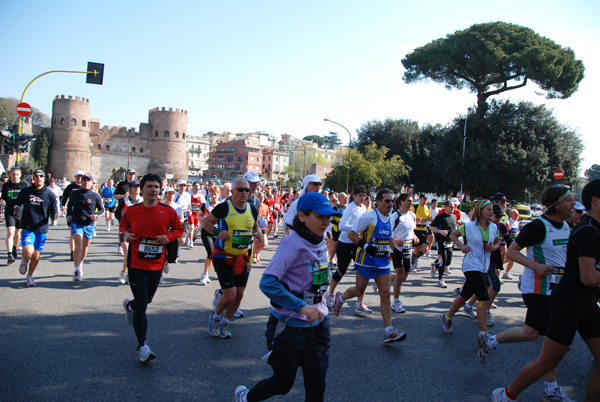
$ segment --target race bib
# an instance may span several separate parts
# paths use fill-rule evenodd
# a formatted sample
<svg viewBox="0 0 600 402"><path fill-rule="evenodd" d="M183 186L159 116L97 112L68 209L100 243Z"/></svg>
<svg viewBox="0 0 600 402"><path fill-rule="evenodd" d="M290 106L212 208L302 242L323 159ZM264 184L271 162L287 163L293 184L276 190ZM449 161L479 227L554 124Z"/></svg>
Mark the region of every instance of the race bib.
<svg viewBox="0 0 600 402"><path fill-rule="evenodd" d="M552 273L550 276L550 289L552 289L561 281L562 277L564 274L564 268L556 268Z"/></svg>
<svg viewBox="0 0 600 402"><path fill-rule="evenodd" d="M113 199L111 198L105 198L105 204L109 204L113 202Z"/></svg>
<svg viewBox="0 0 600 402"><path fill-rule="evenodd" d="M389 251L389 246L390 242L389 239L377 239L379 240L375 240L372 244L377 248L377 253L376 251L375 257L384 257L388 255Z"/></svg>
<svg viewBox="0 0 600 402"><path fill-rule="evenodd" d="M449 241L451 242L443 242L443 244L444 248L449 249L451 249L453 246L453 242Z"/></svg>
<svg viewBox="0 0 600 402"><path fill-rule="evenodd" d="M329 266L326 260L321 261L313 260L308 268L312 273L313 277L311 289L303 293L303 299L308 304L312 305L321 302L323 296L327 290L329 282Z"/></svg>
<svg viewBox="0 0 600 402"><path fill-rule="evenodd" d="M232 248L239 249L245 249L249 247L253 241L252 232L247 230L233 230L232 243Z"/></svg>
<svg viewBox="0 0 600 402"><path fill-rule="evenodd" d="M159 244L155 239L151 239L141 238L138 248L138 258L145 259L158 259L162 257L163 251L163 245Z"/></svg>

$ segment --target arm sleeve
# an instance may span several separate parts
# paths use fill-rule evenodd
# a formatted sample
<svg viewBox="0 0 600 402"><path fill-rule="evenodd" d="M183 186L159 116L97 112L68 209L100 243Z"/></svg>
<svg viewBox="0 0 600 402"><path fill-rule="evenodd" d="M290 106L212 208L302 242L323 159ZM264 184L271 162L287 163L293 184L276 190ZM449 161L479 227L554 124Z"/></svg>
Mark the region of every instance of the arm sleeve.
<svg viewBox="0 0 600 402"><path fill-rule="evenodd" d="M373 220L373 215L369 213L364 213L366 214L361 215L354 226L353 226L351 230L358 234L366 230L369 225Z"/></svg>
<svg viewBox="0 0 600 402"><path fill-rule="evenodd" d="M342 217L338 226L340 231L347 231L351 230L353 226L349 224L349 223L351 219L352 212L354 208L348 207L347 207Z"/></svg>
<svg viewBox="0 0 600 402"><path fill-rule="evenodd" d="M592 226L586 226L582 227L573 234L573 243L577 248L577 257L590 257L598 261L598 257L597 252L598 249L599 235L598 231Z"/></svg>
<svg viewBox="0 0 600 402"><path fill-rule="evenodd" d="M269 299L288 310L298 312L306 305L305 301L297 297L286 289L276 276L267 274L263 274L260 283L260 289Z"/></svg>
<svg viewBox="0 0 600 402"><path fill-rule="evenodd" d="M517 236L515 240L519 247L523 248L540 243L545 235L545 231L543 222L538 219L536 219L523 227Z"/></svg>
<svg viewBox="0 0 600 402"><path fill-rule="evenodd" d="M100 217L104 214L104 205L102 201L102 199L98 194L97 205L98 212L96 212L96 214L99 218Z"/></svg>

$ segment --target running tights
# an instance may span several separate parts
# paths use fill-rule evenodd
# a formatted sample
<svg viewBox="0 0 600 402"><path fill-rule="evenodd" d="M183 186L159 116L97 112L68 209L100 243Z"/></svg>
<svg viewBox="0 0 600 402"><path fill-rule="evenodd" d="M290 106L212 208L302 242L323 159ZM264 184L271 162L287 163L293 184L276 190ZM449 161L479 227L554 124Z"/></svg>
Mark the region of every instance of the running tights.
<svg viewBox="0 0 600 402"><path fill-rule="evenodd" d="M159 285L160 278L162 273L162 269L153 271L133 268L129 268L128 272L130 287L133 294L134 298L129 305L133 312L133 326L138 342L139 347L143 346L146 340L147 326L147 320L146 313L147 305L151 302L156 291Z"/></svg>

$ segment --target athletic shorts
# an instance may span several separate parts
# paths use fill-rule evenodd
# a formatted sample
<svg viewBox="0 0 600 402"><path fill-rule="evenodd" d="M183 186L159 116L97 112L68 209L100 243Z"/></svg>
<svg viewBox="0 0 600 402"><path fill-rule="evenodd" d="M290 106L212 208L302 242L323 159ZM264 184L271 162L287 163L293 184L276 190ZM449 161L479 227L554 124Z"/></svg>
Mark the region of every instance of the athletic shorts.
<svg viewBox="0 0 600 402"><path fill-rule="evenodd" d="M425 245L429 245L428 234L426 230L415 230L414 232L416 236L419 240L419 244L415 247L420 247L425 244Z"/></svg>
<svg viewBox="0 0 600 402"><path fill-rule="evenodd" d="M188 219L187 221L189 225L198 226L199 222L198 214L196 213L191 213L189 214L188 215Z"/></svg>
<svg viewBox="0 0 600 402"><path fill-rule="evenodd" d="M469 300L474 293L478 301L483 302L490 300L488 290L490 284L488 276L480 271L468 271L463 273L466 278L463 288L460 294L465 300Z"/></svg>
<svg viewBox="0 0 600 402"><path fill-rule="evenodd" d="M399 249L394 249L391 255L394 269L401 269L405 271L405 272L409 272L410 270L411 256L412 252L410 252L405 256L402 251L398 250Z"/></svg>
<svg viewBox="0 0 600 402"><path fill-rule="evenodd" d="M214 250L214 244L216 241L217 237L213 234L208 233L205 229L201 229L201 237L203 245L207 253L207 258L209 258L212 254Z"/></svg>
<svg viewBox="0 0 600 402"><path fill-rule="evenodd" d="M233 267L228 264L223 258L214 258L213 263L215 271L218 277L219 282L222 289L226 289L236 287L246 287L248 276L247 266L245 263L244 269L241 274L234 276Z"/></svg>
<svg viewBox="0 0 600 402"><path fill-rule="evenodd" d="M547 331L547 336L554 341L566 346L571 345L577 331L581 337L585 341L589 339L600 337L600 309L592 292L586 292L574 294L569 294L566 292L557 292L558 288L551 294L549 306L549 321Z"/></svg>
<svg viewBox="0 0 600 402"><path fill-rule="evenodd" d="M105 211L108 211L110 213L114 213L116 209L116 205L115 205L111 207L109 207L105 206Z"/></svg>
<svg viewBox="0 0 600 402"><path fill-rule="evenodd" d="M363 278L368 279L374 279L379 276L390 274L390 268L388 268L367 267L357 264L356 263L356 267L359 273Z"/></svg>
<svg viewBox="0 0 600 402"><path fill-rule="evenodd" d="M7 228L10 227L15 227L16 229L20 229L21 227L21 220L17 220L14 215L6 214L5 215L5 224Z"/></svg>
<svg viewBox="0 0 600 402"><path fill-rule="evenodd" d="M21 245L24 246L33 245L34 249L38 251L42 251L44 247L46 238L48 233L31 232L25 229L22 232Z"/></svg>
<svg viewBox="0 0 600 402"><path fill-rule="evenodd" d="M72 235L76 234L80 234L81 235L85 238L89 240L91 240L93 237L95 226L93 223L87 226L84 226L72 221L70 224L71 232Z"/></svg>
<svg viewBox="0 0 600 402"><path fill-rule="evenodd" d="M537 294L522 294L522 298L527 308L525 324L534 329L541 335L546 335L546 332L549 320L549 308L550 296Z"/></svg>

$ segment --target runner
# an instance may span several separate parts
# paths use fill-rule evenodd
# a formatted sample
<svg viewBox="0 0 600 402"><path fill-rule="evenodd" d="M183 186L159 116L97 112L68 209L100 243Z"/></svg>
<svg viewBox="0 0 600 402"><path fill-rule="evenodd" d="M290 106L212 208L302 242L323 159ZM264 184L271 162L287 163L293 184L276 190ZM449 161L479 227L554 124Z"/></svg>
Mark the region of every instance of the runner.
<svg viewBox="0 0 600 402"><path fill-rule="evenodd" d="M14 263L17 257L18 246L21 235L21 221L14 212L14 204L20 191L29 185L21 179L21 169L18 167L13 167L10 171L10 179L3 184L0 203L4 209L5 223L7 230L6 238L7 256L7 265Z"/></svg>
<svg viewBox="0 0 600 402"><path fill-rule="evenodd" d="M190 197L190 211L188 215L189 234L188 235L188 246L192 249L194 246L194 241L196 230L196 228L199 228L199 218L200 208L206 201L200 191L200 186L198 182L194 182L192 188L192 193Z"/></svg>
<svg viewBox="0 0 600 402"><path fill-rule="evenodd" d="M133 300L127 299L122 300L128 323L133 326L137 338L139 358L140 362L145 363L157 357L149 347L146 337L147 331L147 320L146 315L147 305L153 301L165 263L165 250L167 244L176 240L183 235L183 227L179 218L173 208L158 202L161 191L161 178L154 174L145 174L141 182L143 202L130 207L124 212L119 228L120 232L130 245L128 252L128 266L130 286L133 296Z"/></svg>
<svg viewBox="0 0 600 402"><path fill-rule="evenodd" d="M306 193L313 192L320 192L323 185L323 181L316 175L312 174L304 177L303 182L303 188L298 197L300 197ZM284 228L290 228L293 224L294 219L297 214L297 203L291 203L284 219Z"/></svg>
<svg viewBox="0 0 600 402"><path fill-rule="evenodd" d="M50 185L48 188L55 194L56 198L56 213L52 222L52 226L57 226L57 218L59 214L60 208L60 200L62 196L63 192L63 190L57 185L55 177L50 180Z"/></svg>
<svg viewBox="0 0 600 402"><path fill-rule="evenodd" d="M453 250L453 244L450 235L456 230L457 224L456 217L453 212L455 207L452 201L449 200L444 203L444 210L436 216L430 225L431 232L435 234L435 238L437 243L438 257L435 262L431 264L431 274L433 279L436 268L438 275L438 281L437 286L441 288L448 288L443 278L446 268L450 266L452 260Z"/></svg>
<svg viewBox="0 0 600 402"><path fill-rule="evenodd" d="M393 236L395 241L396 246L393 250L392 255L392 260L395 272L393 279L393 289L394 299L392 305L392 312L401 313L407 312L399 299L402 283L406 280L410 271L411 257L413 248L413 244L418 244L418 239L415 234L416 220L415 214L410 210L414 199L407 193L402 193L396 200L396 206L397 210L391 214Z"/></svg>
<svg viewBox="0 0 600 402"><path fill-rule="evenodd" d="M257 221L258 211L247 202L250 189L247 179L239 178L233 182L233 195L231 199L216 206L203 221L202 226L206 231L212 231L217 237L213 254L213 263L218 277L222 292L222 296L217 298L215 309L209 316L209 333L213 336L226 339L231 338L231 333L228 328L229 322L238 308L242 299L248 278L248 263L251 259L248 250L254 236L260 245L264 240ZM218 228L213 226L218 223Z"/></svg>
<svg viewBox="0 0 600 402"><path fill-rule="evenodd" d="M430 228L431 221L427 223L427 227L428 241L429 243L426 255L427 258L432 258L431 255L431 250L434 245L434 237L433 233ZM432 199L430 206L430 210L431 220L432 222L436 217L438 213L437 206L438 206L438 202L436 199Z"/></svg>
<svg viewBox="0 0 600 402"><path fill-rule="evenodd" d="M509 233L509 241L507 244L507 248L515 240L520 230L520 223L518 218L519 214L517 209L511 209L509 212L509 218L507 222ZM513 268L514 262L506 256L504 262L507 263L504 274L502 276L502 280L512 280L513 278L510 274L511 269Z"/></svg>
<svg viewBox="0 0 600 402"><path fill-rule="evenodd" d="M260 202L259 210L258 211L259 215L258 219L260 228L263 235L264 241L263 246L259 248L254 246L253 250L253 264L256 264L260 262L260 251L268 245L267 232L268 225L269 207L265 202L264 204L265 197L264 193L259 191L256 195Z"/></svg>
<svg viewBox="0 0 600 402"><path fill-rule="evenodd" d="M45 244L45 240L49 229L49 219L55 220L57 212L57 197L49 188L44 185L45 179L45 175L42 169L37 169L33 172L34 180L33 185L25 188L19 192L14 204L15 214L22 216L21 221L21 226L23 231L22 244L22 261L20 265L19 272L24 276L27 272L26 283L27 287L32 287L36 286L32 276L39 263L40 256Z"/></svg>
<svg viewBox="0 0 600 402"><path fill-rule="evenodd" d="M126 210L131 206L141 203L143 200L140 194L141 190L140 183L136 179L126 184L128 188L127 195L120 202L115 214L119 218L119 222ZM128 244L124 236L119 231L119 246L124 256L123 261L122 269L119 276L119 282L122 284L126 284L128 280L127 274L128 274L127 266Z"/></svg>
<svg viewBox="0 0 600 402"><path fill-rule="evenodd" d="M124 205L123 199L129 195L130 183L135 180L135 169L131 168L126 171L126 175L124 180L120 181L117 185L114 193L113 198L117 200L117 207L115 212L115 216L120 223L122 216L122 211L124 211ZM125 255L127 251L125 247L121 245L125 242L119 234L119 239L118 254Z"/></svg>
<svg viewBox="0 0 600 402"><path fill-rule="evenodd" d="M174 201L182 207L183 213L184 222L183 226L188 238L186 240L186 244L189 248L190 245L189 240L190 226L188 222L188 215L191 209L191 196L187 190L187 182L184 180L179 180L177 192L175 193L175 197Z"/></svg>
<svg viewBox="0 0 600 402"><path fill-rule="evenodd" d="M563 273L567 257L567 244L570 232L566 219L571 216L575 202L571 192L566 186L553 186L546 189L540 197L540 203L546 207L546 213L524 226L509 248L507 254L510 259L524 266L520 289L527 311L523 327L514 327L494 336L487 334L478 335L478 356L481 362L486 362L489 353L503 343L513 343L538 340L539 335L543 337L545 343L549 320L550 296ZM543 397L549 401L570 401L557 384L557 375L555 367L544 375L545 386ZM526 247L526 255L521 254L521 250Z"/></svg>
<svg viewBox="0 0 600 402"><path fill-rule="evenodd" d="M329 329L328 309L323 300L323 296L327 287L329 274L326 245L323 240L323 235L331 216L340 215L330 205L326 197L316 192L304 194L298 201L298 213L292 226L293 232L282 240L273 257L262 276L260 287L264 294L270 299L273 306L267 328L267 337L270 351L267 362L273 367L273 376L258 383L250 390L243 386L238 386L235 391L236 401L258 401L267 399L275 395L286 395L293 387L298 367L303 367L306 401L323 401L331 335Z"/></svg>
<svg viewBox="0 0 600 402"><path fill-rule="evenodd" d="M206 231L204 228L201 228L201 238L207 254L204 264L204 269L200 279L200 285L206 285L211 282L208 274L213 264L213 259L214 245L216 241L216 236L211 232ZM201 207L201 212L204 220L209 215L219 202L219 190L217 186L212 186L209 190L209 199Z"/></svg>
<svg viewBox="0 0 600 402"><path fill-rule="evenodd" d="M340 213L340 216L333 215L332 220L332 224L331 231L332 235L331 246L329 250L329 264L331 270L337 270L337 264L334 260L336 256L336 252L337 246L341 232L340 231L339 226L341 218L348 204L348 195L342 192L338 194L338 204L333 208Z"/></svg>
<svg viewBox="0 0 600 402"><path fill-rule="evenodd" d="M67 205L67 221L70 225L71 232L74 242L74 250L73 254L75 271L73 277L73 281L80 281L83 275L83 262L87 254L88 247L93 237L96 219L104 214L103 204L100 196L95 192L91 190L93 179L90 174L83 174L81 180L81 188L71 192Z"/></svg>
<svg viewBox="0 0 600 402"><path fill-rule="evenodd" d="M328 307L333 307L335 290L337 286L345 274L352 260L356 258L356 246L352 240L347 236L362 215L366 212L366 208L363 203L367 196L367 190L365 186L360 185L353 188L350 202L344 212L339 224L340 234L336 249L336 253L338 261L337 270L330 279L329 290L326 295L326 300ZM364 302L364 293L357 296L357 302L355 308L355 314L360 315L367 315L373 312L368 308Z"/></svg>
<svg viewBox="0 0 600 402"><path fill-rule="evenodd" d="M107 227L106 231L110 232L112 223L114 222L114 213L116 209L117 202L115 198L113 198L116 188L112 185L114 185L113 179L109 179L106 186L101 191L101 195L103 199L105 211L105 216Z"/></svg>
<svg viewBox="0 0 600 402"><path fill-rule="evenodd" d="M492 203L487 200L480 200L474 205L473 220L464 224L451 233L450 237L455 245L460 248L464 255L462 267L466 280L461 292L454 300L446 314L440 314L439 318L442 323L444 332L448 334L452 334L452 316L475 294L478 300L477 317L480 331L487 332L486 312L489 308L489 295L488 291L489 281L487 274L490 263L490 253L499 248L498 230L496 225L491 222L493 211ZM461 235L467 244L461 243L458 239Z"/></svg>
<svg viewBox="0 0 600 402"><path fill-rule="evenodd" d="M428 234L428 224L432 221L430 209L427 205L428 196L422 192L419 196L419 204L412 209L416 216L416 224L415 233L419 241L420 247L414 248L412 257L411 270L416 273L418 266L418 258L426 253L429 245Z"/></svg>

